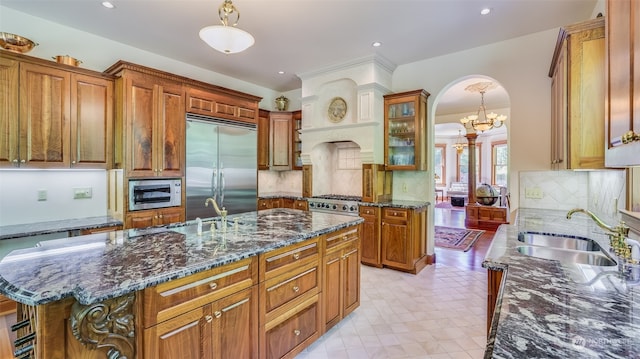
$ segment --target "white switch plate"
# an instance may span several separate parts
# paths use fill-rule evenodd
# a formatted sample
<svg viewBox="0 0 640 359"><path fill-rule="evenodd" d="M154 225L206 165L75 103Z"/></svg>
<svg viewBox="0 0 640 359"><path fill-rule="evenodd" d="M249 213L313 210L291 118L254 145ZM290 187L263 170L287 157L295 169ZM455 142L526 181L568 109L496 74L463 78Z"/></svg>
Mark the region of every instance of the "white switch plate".
<svg viewBox="0 0 640 359"><path fill-rule="evenodd" d="M46 201L47 199L47 190L45 189L41 189L37 191L37 200L40 201Z"/></svg>
<svg viewBox="0 0 640 359"><path fill-rule="evenodd" d="M92 198L92 189L91 187L88 187L84 188L74 188L73 191L74 195L73 198L76 199L88 199Z"/></svg>
<svg viewBox="0 0 640 359"><path fill-rule="evenodd" d="M526 188L525 189L525 198L534 199L541 199L543 198L543 194L542 190L538 187L528 187Z"/></svg>

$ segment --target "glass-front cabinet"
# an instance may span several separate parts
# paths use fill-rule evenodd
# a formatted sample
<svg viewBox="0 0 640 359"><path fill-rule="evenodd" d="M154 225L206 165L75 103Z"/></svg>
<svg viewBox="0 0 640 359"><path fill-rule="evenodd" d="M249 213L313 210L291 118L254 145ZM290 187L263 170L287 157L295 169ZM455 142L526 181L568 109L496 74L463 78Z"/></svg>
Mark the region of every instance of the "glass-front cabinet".
<svg viewBox="0 0 640 359"><path fill-rule="evenodd" d="M389 170L426 170L427 166L426 157L426 124L427 100L429 93L422 89L408 92L384 95L385 113L385 164Z"/></svg>

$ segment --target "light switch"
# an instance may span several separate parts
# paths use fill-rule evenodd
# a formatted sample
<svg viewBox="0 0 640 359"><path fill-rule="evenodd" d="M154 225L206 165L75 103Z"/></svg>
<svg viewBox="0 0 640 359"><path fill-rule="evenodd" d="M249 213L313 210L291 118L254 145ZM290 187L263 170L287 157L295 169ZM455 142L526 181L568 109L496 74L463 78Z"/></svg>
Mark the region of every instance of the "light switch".
<svg viewBox="0 0 640 359"><path fill-rule="evenodd" d="M74 193L74 199L88 199L92 198L92 189L91 187L87 187L85 188L75 188L73 189Z"/></svg>
<svg viewBox="0 0 640 359"><path fill-rule="evenodd" d="M37 191L37 200L40 201L46 201L47 199L47 190L45 189L41 189Z"/></svg>

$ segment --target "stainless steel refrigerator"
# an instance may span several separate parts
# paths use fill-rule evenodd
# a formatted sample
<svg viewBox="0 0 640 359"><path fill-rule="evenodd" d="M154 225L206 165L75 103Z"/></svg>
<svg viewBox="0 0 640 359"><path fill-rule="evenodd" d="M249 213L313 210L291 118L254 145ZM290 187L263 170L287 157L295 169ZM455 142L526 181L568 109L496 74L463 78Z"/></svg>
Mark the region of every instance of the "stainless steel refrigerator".
<svg viewBox="0 0 640 359"><path fill-rule="evenodd" d="M197 217L204 218L214 217L216 214L212 206L205 207L205 200L209 197L213 197L221 208L225 207L229 214L232 214L257 210L257 125L211 118L188 114L186 125L186 217L188 221Z"/></svg>

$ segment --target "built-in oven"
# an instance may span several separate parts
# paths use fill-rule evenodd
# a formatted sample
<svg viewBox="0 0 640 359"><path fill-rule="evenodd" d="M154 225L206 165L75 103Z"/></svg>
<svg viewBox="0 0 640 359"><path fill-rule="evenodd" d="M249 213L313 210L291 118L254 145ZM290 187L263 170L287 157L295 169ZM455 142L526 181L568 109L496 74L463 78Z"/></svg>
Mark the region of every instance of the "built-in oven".
<svg viewBox="0 0 640 359"><path fill-rule="evenodd" d="M129 181L129 211L170 207L181 206L182 190L182 183L181 179L140 179Z"/></svg>

